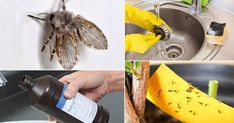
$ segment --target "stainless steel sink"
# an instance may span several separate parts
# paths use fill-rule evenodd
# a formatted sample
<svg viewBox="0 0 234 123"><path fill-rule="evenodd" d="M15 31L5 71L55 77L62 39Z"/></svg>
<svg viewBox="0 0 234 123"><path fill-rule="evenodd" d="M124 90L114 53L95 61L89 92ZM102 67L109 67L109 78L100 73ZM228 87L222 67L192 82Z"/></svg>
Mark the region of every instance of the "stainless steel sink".
<svg viewBox="0 0 234 123"><path fill-rule="evenodd" d="M167 41L165 41L164 48L166 49L161 49L161 52L158 52L157 48L160 48L157 46L155 46L150 49L147 53L143 55L130 53L126 56L133 57L149 56L150 54L150 58L161 60L188 60L193 58L203 45L205 38L205 31L202 25L196 18L189 14L183 11L177 9L167 8L162 8L160 11L161 18L167 22L170 26L172 30L170 39ZM138 33L145 34L147 31L135 25L131 24L126 24L126 34ZM155 13L154 10L149 10L150 12Z"/></svg>
<svg viewBox="0 0 234 123"><path fill-rule="evenodd" d="M176 6L172 5L161 6L160 13L160 17L167 22L170 27L172 28L170 40L166 41L160 41L149 49L146 53L142 54L134 53L132 52L126 53L126 59L131 60L141 60L145 59L154 60L211 60L215 56L218 51L217 46L209 44L206 38L206 33L208 29L211 22L215 20L215 17L209 11L206 7L198 14L192 14L189 7ZM130 34L136 33L145 34L147 31L135 25L130 23L125 23L125 35ZM135 6L138 8L149 11L155 14L156 13L154 9L153 4L145 3L144 2Z"/></svg>

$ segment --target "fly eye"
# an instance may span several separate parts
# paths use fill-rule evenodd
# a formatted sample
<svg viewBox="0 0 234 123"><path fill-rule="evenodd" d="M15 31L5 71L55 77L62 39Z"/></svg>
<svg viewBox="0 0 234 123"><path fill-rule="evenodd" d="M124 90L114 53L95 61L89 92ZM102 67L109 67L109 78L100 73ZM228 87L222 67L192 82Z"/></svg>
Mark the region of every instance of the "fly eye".
<svg viewBox="0 0 234 123"><path fill-rule="evenodd" d="M71 22L71 19L67 19L67 22Z"/></svg>

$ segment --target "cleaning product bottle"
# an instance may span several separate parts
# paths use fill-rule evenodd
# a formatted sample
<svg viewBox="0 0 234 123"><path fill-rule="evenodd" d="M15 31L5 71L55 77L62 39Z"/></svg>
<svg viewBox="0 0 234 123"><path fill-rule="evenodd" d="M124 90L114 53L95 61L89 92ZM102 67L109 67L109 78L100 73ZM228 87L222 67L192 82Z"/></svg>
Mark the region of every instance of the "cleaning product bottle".
<svg viewBox="0 0 234 123"><path fill-rule="evenodd" d="M52 116L57 120L61 122L68 123L83 123L81 122L88 123L107 123L109 119L109 114L102 106L98 105L94 102L86 97L77 92L76 96L73 99L69 100L64 97L64 92L66 89L67 85L64 84L60 82L55 78L49 75L45 76L35 79L33 79L29 76L25 75L22 79L19 84L19 87L29 92L29 99L31 103L32 107L33 107L47 114Z"/></svg>

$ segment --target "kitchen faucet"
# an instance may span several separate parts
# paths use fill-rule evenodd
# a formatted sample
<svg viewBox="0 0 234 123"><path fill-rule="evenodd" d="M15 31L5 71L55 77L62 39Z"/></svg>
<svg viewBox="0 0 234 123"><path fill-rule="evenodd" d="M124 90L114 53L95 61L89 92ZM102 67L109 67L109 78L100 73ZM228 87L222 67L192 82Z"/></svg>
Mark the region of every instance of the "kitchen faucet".
<svg viewBox="0 0 234 123"><path fill-rule="evenodd" d="M192 5L190 6L186 4L182 4L181 1L182 0L167 0L160 2L156 2L154 5L155 14L159 17L158 18L160 17L160 10L161 6L166 5L172 5L185 8L191 9L191 14L199 14L197 13L201 12L202 9L201 4L201 0L192 0Z"/></svg>
<svg viewBox="0 0 234 123"><path fill-rule="evenodd" d="M199 13L202 9L201 6L201 0L192 0L192 9L193 9L195 14Z"/></svg>

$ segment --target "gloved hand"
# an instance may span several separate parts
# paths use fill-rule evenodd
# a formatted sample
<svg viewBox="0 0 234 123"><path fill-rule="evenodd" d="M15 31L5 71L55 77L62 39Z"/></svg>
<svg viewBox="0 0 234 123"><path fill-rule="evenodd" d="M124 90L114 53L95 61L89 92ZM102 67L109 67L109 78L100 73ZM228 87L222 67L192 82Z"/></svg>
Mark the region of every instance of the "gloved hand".
<svg viewBox="0 0 234 123"><path fill-rule="evenodd" d="M131 51L143 54L144 53L151 47L160 40L161 36L155 36L154 32L155 26L159 26L163 24L164 25L170 30L170 28L162 19L158 18L157 17L156 15L150 12L143 10L141 10L129 4L125 4L125 22L128 23L132 23L137 25L142 28L151 32L151 34L142 35L140 34L134 34L126 35L125 38L125 52Z"/></svg>
<svg viewBox="0 0 234 123"><path fill-rule="evenodd" d="M156 38L155 34L148 34L144 35L138 34L129 34L131 35L126 35L125 38L125 52L132 51L130 52L135 52L143 54L144 53L151 47L156 43L158 42L161 37L161 35L158 35Z"/></svg>
<svg viewBox="0 0 234 123"><path fill-rule="evenodd" d="M163 24L170 30L170 27L160 18L159 18L154 14L148 11L142 10L135 7L131 5L126 3L125 6L125 22L128 23L132 23L137 25L146 30L151 31L149 32L154 32L154 30L155 26L159 26Z"/></svg>

